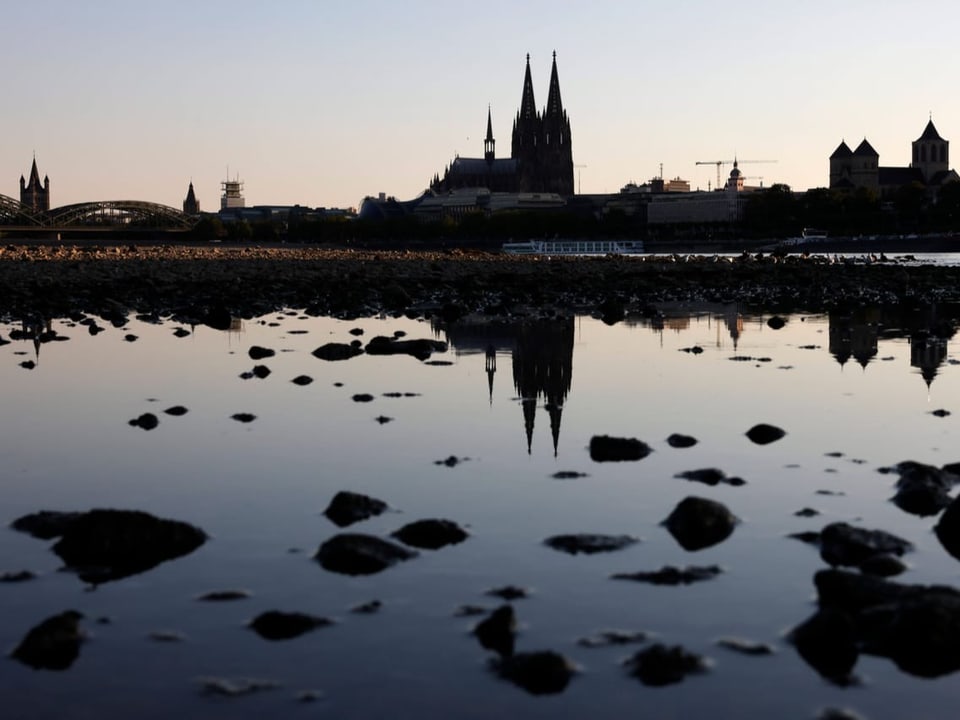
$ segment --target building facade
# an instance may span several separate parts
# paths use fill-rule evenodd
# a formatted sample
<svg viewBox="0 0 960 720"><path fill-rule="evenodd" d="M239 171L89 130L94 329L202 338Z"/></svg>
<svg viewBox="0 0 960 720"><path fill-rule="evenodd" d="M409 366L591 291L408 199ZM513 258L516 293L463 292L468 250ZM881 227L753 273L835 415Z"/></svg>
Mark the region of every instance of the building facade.
<svg viewBox="0 0 960 720"><path fill-rule="evenodd" d="M42 185L40 179L35 157L34 158L28 182L21 174L20 181L20 202L34 212L47 212L50 208L50 185L49 178L45 176Z"/></svg>
<svg viewBox="0 0 960 720"><path fill-rule="evenodd" d="M510 157L497 159L495 151L491 111L488 107L487 130L484 142L484 154L482 158L455 158L442 175L436 174L430 184L430 190L441 193L469 187L486 188L492 192L551 193L567 196L574 195L574 170L569 116L563 108L555 54L554 52L547 104L541 113L536 109L529 54L527 59L521 103L513 124Z"/></svg>

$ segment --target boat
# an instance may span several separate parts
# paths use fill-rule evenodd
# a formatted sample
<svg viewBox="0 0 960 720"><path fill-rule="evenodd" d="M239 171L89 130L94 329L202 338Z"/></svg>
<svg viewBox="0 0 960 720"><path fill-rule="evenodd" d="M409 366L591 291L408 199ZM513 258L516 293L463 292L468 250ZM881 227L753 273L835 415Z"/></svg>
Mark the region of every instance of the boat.
<svg viewBox="0 0 960 720"><path fill-rule="evenodd" d="M643 242L639 240L530 240L523 242L508 242L503 244L502 249L506 254L521 255L624 255L642 254L645 252Z"/></svg>

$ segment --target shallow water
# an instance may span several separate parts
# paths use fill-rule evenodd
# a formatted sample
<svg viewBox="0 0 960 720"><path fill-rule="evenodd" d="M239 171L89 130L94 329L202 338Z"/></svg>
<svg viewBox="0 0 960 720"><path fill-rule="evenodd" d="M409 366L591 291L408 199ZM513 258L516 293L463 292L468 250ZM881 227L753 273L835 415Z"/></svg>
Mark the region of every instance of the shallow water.
<svg viewBox="0 0 960 720"><path fill-rule="evenodd" d="M901 582L959 584L960 568L930 532L935 520L907 515L889 502L894 478L877 470L907 459L939 465L959 460L957 415L935 417L936 409L956 410L960 378L950 343L924 331L954 326L953 308L788 316L784 329L772 330L767 315L732 306L661 307L662 315L607 325L589 316L551 322L443 324L387 317L345 321L288 313L239 322L230 333L197 326L186 338L173 337L177 323L130 322L92 337L85 326L53 319L50 329L69 340L38 345L24 339L0 347L3 523L40 509L130 508L193 523L212 537L201 549L139 575L87 589L42 542L11 530L0 532L0 573L33 570L37 580L0 586L0 646L8 653L42 619L71 608L82 611L89 639L68 671L37 671L5 658L0 669L3 717L338 717L703 717L813 717L824 707L850 707L869 717L943 717L960 693L956 674L929 681L902 673L889 660L863 655L854 670L861 684L843 689L821 679L782 637L814 611L813 572L825 566L815 549L784 536L840 520L893 532L916 544ZM383 536L415 519L454 519L471 538L371 576L354 578L325 571L311 558L319 544L340 531L320 513L342 488L386 500L392 511L348 529ZM486 590L510 584L530 588L530 597L513 602L520 624L518 650L555 649L581 668L563 694L536 697L497 677L486 666L491 657L469 633L478 618L455 617L459 605L500 606ZM613 628L643 631L711 658L711 672L665 688L644 687L620 666L639 646L584 649L576 640ZM722 501L742 520L728 540L704 550L687 553L659 523L689 494ZM450 349L424 363L407 356L361 356L341 363L318 360L309 353L326 342L351 342L358 327L363 341L397 332L447 341ZM270 608L331 616L337 624L288 641L266 642L245 625ZM667 565L722 565L719 578L689 586L662 587L608 579L612 573L654 570ZM581 532L637 535L643 542L609 554L568 556L543 545L548 536ZM639 437L655 451L639 462L593 463L587 448L592 435ZM203 694L202 677L274 680L280 687L240 698ZM714 644L725 635L773 644L772 657L746 657ZM712 487L673 477L678 473L710 466L747 483ZM784 428L788 435L769 446L753 445L743 434L760 421ZM225 589L248 589L250 598L228 603L199 603L198 594ZM672 449L665 438L676 431L699 439L694 448ZM151 432L127 424L145 411L161 419ZM276 357L254 362L246 352L253 344L276 349ZM350 608L377 598L384 606L374 615L351 614ZM182 633L182 642L162 643L148 638L155 630ZM273 371L264 379L239 377L258 363ZM564 481L551 476L567 469L588 475ZM182 418L162 413L175 404L189 408ZM242 411L257 415L248 425L230 418ZM821 511L817 518L794 517L805 506ZM303 388L289 381L305 373L315 381ZM319 699L302 704L299 693L316 690ZM451 455L463 460L455 467L436 463ZM354 402L357 392L374 395L373 402Z"/></svg>

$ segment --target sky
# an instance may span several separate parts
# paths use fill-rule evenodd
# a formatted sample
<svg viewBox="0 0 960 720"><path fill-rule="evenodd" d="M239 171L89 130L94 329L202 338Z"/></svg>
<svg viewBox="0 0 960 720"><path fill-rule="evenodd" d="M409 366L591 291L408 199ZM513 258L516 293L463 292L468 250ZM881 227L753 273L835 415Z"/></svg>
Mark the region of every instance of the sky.
<svg viewBox="0 0 960 720"><path fill-rule="evenodd" d="M0 194L19 198L19 176L28 174L35 153L40 174L51 177L51 207L92 200L148 200L180 208L191 180L203 210L218 209L221 180L242 179L247 203L357 208L364 196L382 193L406 200L417 196L456 156L482 157L488 105L491 110L498 157L509 157L512 122L520 103L525 62L528 52L538 108L546 104L552 55L556 51L562 99L570 118L577 190L602 194L659 175L686 178L694 189L715 184L716 166L695 163L734 159L777 161L740 165L750 184L786 183L796 191L828 185L829 156L843 139L854 149L865 136L880 155L880 165L908 166L911 146L931 116L942 137L960 142L960 96L956 77L960 3L943 0L664 1L485 0L481 2L406 0L163 0L47 0L6 6L0 32L5 91L0 137Z"/></svg>

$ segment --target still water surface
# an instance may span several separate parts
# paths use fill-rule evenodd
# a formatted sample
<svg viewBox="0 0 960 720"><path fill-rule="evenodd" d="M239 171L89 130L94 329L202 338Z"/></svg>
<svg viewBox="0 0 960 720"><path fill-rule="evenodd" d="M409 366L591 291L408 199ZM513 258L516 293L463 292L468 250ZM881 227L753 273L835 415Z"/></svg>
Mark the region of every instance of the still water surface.
<svg viewBox="0 0 960 720"><path fill-rule="evenodd" d="M857 687L836 688L807 666L782 636L814 611L813 573L825 565L813 548L784 536L840 520L893 532L916 544L901 582L960 585L960 568L930 532L934 521L906 515L889 502L894 478L877 470L907 459L939 465L960 460L960 373L951 342L928 333L953 327L957 313L949 308L787 316L784 329L772 330L766 315L733 306L661 307L661 314L608 326L587 316L549 322L436 324L400 318L341 320L290 313L239 322L230 333L199 326L178 339L175 323L130 322L92 337L85 326L57 318L50 326L65 342L14 341L0 348L3 523L37 510L136 509L198 525L212 538L196 552L141 574L90 589L60 566L48 543L7 529L1 533L0 574L27 569L39 574L32 582L0 585L0 646L8 653L40 620L71 608L81 611L89 638L76 662L65 672L35 671L7 658L0 665L3 717L59 718L412 717L815 717L823 707L850 707L870 718L946 717L960 695L960 677L921 680L902 673L888 659L860 656ZM326 572L311 558L320 543L340 531L320 513L339 489L365 493L388 502L392 511L349 528L383 537L414 519L447 518L466 527L470 539L364 578ZM510 584L530 589L530 597L516 601L519 650L553 649L574 661L581 671L561 695L535 697L491 674L488 654L469 633L477 619L455 616L460 605L500 606L486 590ZM645 688L620 666L638 647L583 648L576 641L606 629L641 630L711 658L712 671L667 688ZM721 500L742 520L729 540L696 553L684 551L659 523L688 494ZM427 364L407 356L362 356L330 363L310 355L320 344L352 341L360 328L362 341L399 332L450 343ZM268 642L245 627L255 615L273 609L325 615L338 623L289 641ZM661 587L608 579L614 573L715 563L726 571L714 580L687 586ZM642 542L610 554L566 556L542 544L551 535L583 532L636 535ZM655 450L640 462L594 463L587 448L592 435L639 437ZM236 699L202 694L201 677L275 680L279 688ZM674 477L679 472L711 467L745 479L746 485L709 487ZM773 644L771 657L744 657L714 644L727 635ZM743 434L760 421L784 428L787 437L766 447L752 444ZM198 594L225 589L248 589L250 598L230 603L198 603ZM149 433L127 423L144 412L157 413L161 424ZM700 443L682 451L665 443L671 432L693 435ZM253 344L273 348L277 356L255 363L247 354ZM373 616L350 613L351 607L376 599L383 608ZM150 640L158 630L183 634L181 643ZM257 363L270 367L269 377L242 379ZM162 414L173 404L189 408L182 418ZM579 471L585 478L554 480L557 471ZM230 419L240 411L257 415L248 425ZM811 519L793 515L807 506L822 513ZM306 387L290 382L301 374L314 378ZM463 460L454 467L436 463L452 455ZM299 702L303 691L317 691L315 702ZM4 340L21 325L0 326Z"/></svg>

